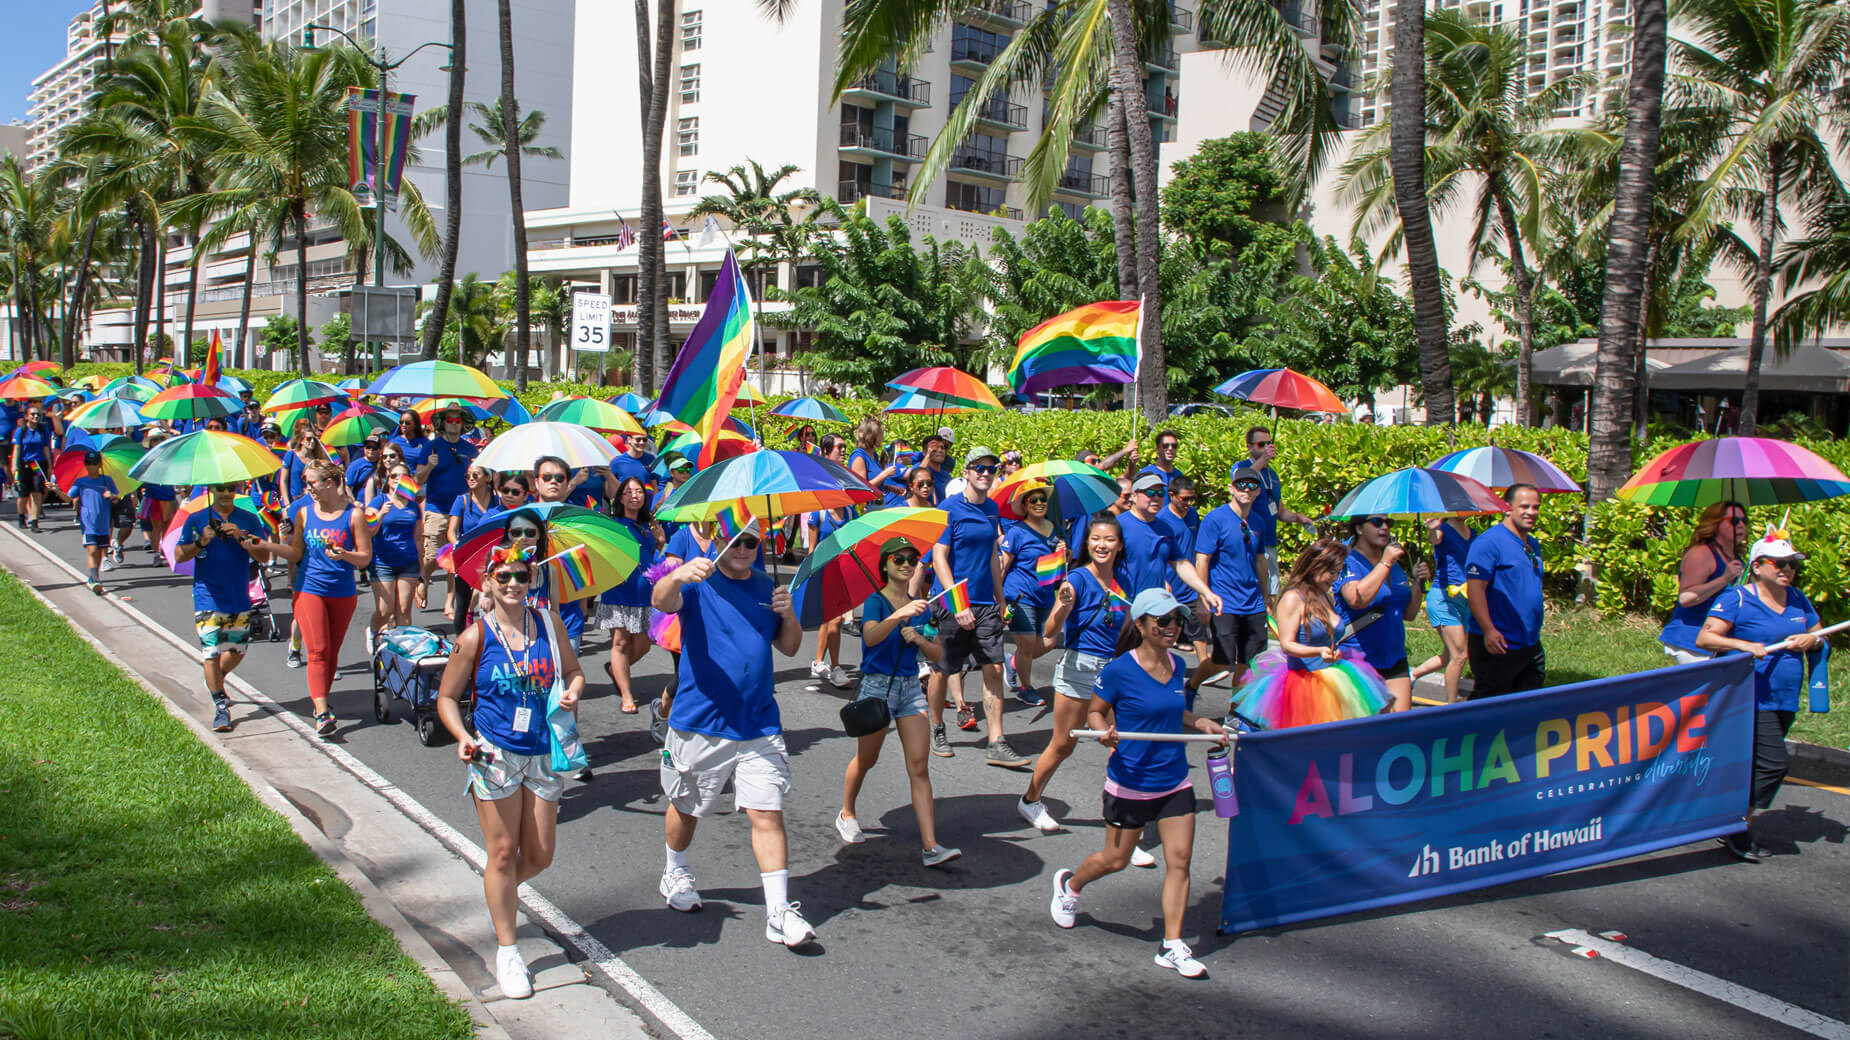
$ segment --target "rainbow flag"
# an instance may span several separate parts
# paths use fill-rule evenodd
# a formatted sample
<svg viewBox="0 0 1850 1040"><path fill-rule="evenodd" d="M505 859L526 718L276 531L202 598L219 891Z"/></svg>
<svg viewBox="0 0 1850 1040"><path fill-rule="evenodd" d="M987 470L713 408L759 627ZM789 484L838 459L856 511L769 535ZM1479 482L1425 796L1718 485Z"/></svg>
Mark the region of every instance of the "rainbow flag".
<svg viewBox="0 0 1850 1040"><path fill-rule="evenodd" d="M587 546L581 543L569 547L541 562L555 564L565 588L576 591L588 588L591 584L593 571L592 558Z"/></svg>
<svg viewBox="0 0 1850 1040"><path fill-rule="evenodd" d="M385 508L379 509L369 507L364 510L364 519L369 531L377 531L386 515L391 511L389 505Z"/></svg>
<svg viewBox="0 0 1850 1040"><path fill-rule="evenodd" d="M663 383L656 408L693 427L703 445L695 465L702 469L718 460L718 431L723 427L744 380L746 362L755 333L749 294L730 249L699 320L683 345Z"/></svg>
<svg viewBox="0 0 1850 1040"><path fill-rule="evenodd" d="M1108 605L1121 603L1127 607L1132 603L1131 599L1124 591L1118 581L1114 578L1107 589L1107 597Z"/></svg>
<svg viewBox="0 0 1850 1040"><path fill-rule="evenodd" d="M1125 384L1135 381L1140 359L1141 301L1105 301L1082 306L1041 323L1022 335L1007 374L1009 384L1021 395L1074 384Z"/></svg>
<svg viewBox="0 0 1850 1040"><path fill-rule="evenodd" d="M1062 580L1066 572L1066 563L1065 554L1061 552L1053 552L1037 557L1034 567L1039 587L1056 584Z"/></svg>
<svg viewBox="0 0 1850 1040"><path fill-rule="evenodd" d="M355 200L361 207L372 207L375 202L373 194L380 164L376 159L380 102L378 90L348 86L347 101L349 124L349 180ZM409 94L390 92L385 105L386 131L386 155L384 185L388 209L395 209L412 127L412 115L416 98Z"/></svg>
<svg viewBox="0 0 1850 1040"><path fill-rule="evenodd" d="M392 494L396 495L409 503L415 500L420 492L420 488L417 482L408 477L395 478L392 487Z"/></svg>
<svg viewBox="0 0 1850 1040"><path fill-rule="evenodd" d="M220 363L221 341L218 329L213 329L199 381L203 385L210 387L216 387L220 377Z"/></svg>
<svg viewBox="0 0 1850 1040"><path fill-rule="evenodd" d="M446 543L438 551L435 557L435 563L440 569L451 573L455 573L454 561L455 543Z"/></svg>
<svg viewBox="0 0 1850 1040"><path fill-rule="evenodd" d="M951 587L929 601L932 605L941 605L950 613L955 614L970 609L970 601L965 580L960 580Z"/></svg>

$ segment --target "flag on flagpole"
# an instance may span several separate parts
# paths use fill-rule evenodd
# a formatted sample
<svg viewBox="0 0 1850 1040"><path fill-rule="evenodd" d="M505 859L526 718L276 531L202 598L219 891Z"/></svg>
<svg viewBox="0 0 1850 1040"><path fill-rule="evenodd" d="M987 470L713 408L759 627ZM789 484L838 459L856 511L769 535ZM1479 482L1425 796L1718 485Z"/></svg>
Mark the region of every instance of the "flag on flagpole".
<svg viewBox="0 0 1850 1040"><path fill-rule="evenodd" d="M616 247L620 251L635 244L636 238L633 228L624 220L620 220L620 228L616 240Z"/></svg>
<svg viewBox="0 0 1850 1040"><path fill-rule="evenodd" d="M715 286L707 298L702 315L684 343L662 385L656 408L693 427L703 445L696 466L703 468L718 460L719 433L733 406L745 376L745 365L755 329L749 297L734 254L728 249Z"/></svg>
<svg viewBox="0 0 1850 1040"><path fill-rule="evenodd" d="M378 121L380 117L380 96L378 90L349 86L347 93L349 124L349 181L356 202L363 207L374 206L380 164L375 155L378 145ZM392 92L387 95L385 108L386 128L386 152L383 185L388 209L395 209L405 158L409 146L415 95Z"/></svg>
<svg viewBox="0 0 1850 1040"><path fill-rule="evenodd" d="M569 547L541 562L542 565L550 564L554 565L565 588L575 590L588 588L592 584L593 562L588 548L583 542Z"/></svg>
<svg viewBox="0 0 1850 1040"><path fill-rule="evenodd" d="M662 222L662 237L664 241L674 240L680 236L678 232L665 217Z"/></svg>
<svg viewBox="0 0 1850 1040"><path fill-rule="evenodd" d="M710 246L721 239L724 233L715 216L709 214L705 219L698 242L699 246L703 248Z"/></svg>
<svg viewBox="0 0 1850 1040"><path fill-rule="evenodd" d="M200 380L201 384L210 387L216 387L220 377L220 362L221 340L219 331L215 328L212 332Z"/></svg>
<svg viewBox="0 0 1850 1040"><path fill-rule="evenodd" d="M1140 361L1141 301L1106 301L1088 304L1049 319L1022 334L1007 373L1008 382L1022 395L1062 386L1085 384L1123 384L1135 381Z"/></svg>

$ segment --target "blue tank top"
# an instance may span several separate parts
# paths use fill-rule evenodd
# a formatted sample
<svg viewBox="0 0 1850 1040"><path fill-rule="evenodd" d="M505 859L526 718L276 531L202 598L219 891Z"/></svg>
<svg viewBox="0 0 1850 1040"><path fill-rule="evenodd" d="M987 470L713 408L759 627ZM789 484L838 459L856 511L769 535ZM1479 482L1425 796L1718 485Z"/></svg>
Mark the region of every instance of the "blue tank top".
<svg viewBox="0 0 1850 1040"><path fill-rule="evenodd" d="M1669 620L1660 634L1660 642L1668 646L1699 653L1706 653L1697 649L1695 639L1716 601L1726 588L1692 606L1676 606ZM1721 553L1712 545L1706 546L1712 555L1713 569L1705 581L1712 581L1724 574L1726 567Z"/></svg>
<svg viewBox="0 0 1850 1040"><path fill-rule="evenodd" d="M816 539L818 544L847 522L847 519L836 519L831 510L821 510L812 514L816 530Z"/></svg>
<svg viewBox="0 0 1850 1040"><path fill-rule="evenodd" d="M527 620L530 643L523 652L510 652L497 633L497 626L486 619L478 623L482 634L482 647L475 674L475 724L480 735L505 751L523 755L547 754L551 742L546 717L547 699L555 677L552 648L543 620L537 612L529 610ZM515 732L514 725L517 710L524 707L530 710L526 732Z"/></svg>
<svg viewBox="0 0 1850 1040"><path fill-rule="evenodd" d="M330 598L352 597L356 595L355 571L352 565L327 556L327 548L334 547L350 550L355 547L351 529L352 506L345 507L335 520L323 520L318 517L312 502L302 505L299 526L303 531L306 551L301 572L302 592Z"/></svg>
<svg viewBox="0 0 1850 1040"><path fill-rule="evenodd" d="M1081 567L1069 572L1066 579L1075 589L1075 601L1065 623L1063 641L1065 647L1076 652L1105 657L1113 655L1129 609L1129 601L1111 596L1092 574L1089 568Z"/></svg>
<svg viewBox="0 0 1850 1040"><path fill-rule="evenodd" d="M1360 651L1354 635L1340 644L1333 644L1334 634L1330 626L1310 612L1307 608L1299 626L1298 642L1315 647L1338 645L1343 649ZM1286 658L1289 666L1303 670L1314 671L1325 667L1327 663L1320 658L1303 658L1288 654Z"/></svg>

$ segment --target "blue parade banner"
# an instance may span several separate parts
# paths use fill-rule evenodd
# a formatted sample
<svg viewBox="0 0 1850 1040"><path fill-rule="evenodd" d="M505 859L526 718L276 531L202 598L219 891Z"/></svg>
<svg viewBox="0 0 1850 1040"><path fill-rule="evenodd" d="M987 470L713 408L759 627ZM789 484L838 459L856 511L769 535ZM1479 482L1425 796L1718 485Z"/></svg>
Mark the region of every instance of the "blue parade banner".
<svg viewBox="0 0 1850 1040"><path fill-rule="evenodd" d="M1232 764L1238 811L1232 819L1220 931L1230 933L1410 902L1583 867L1741 830L1748 803L1754 721L1752 657L1737 654L1695 664L1585 682L1447 707L1318 726L1240 735Z"/></svg>

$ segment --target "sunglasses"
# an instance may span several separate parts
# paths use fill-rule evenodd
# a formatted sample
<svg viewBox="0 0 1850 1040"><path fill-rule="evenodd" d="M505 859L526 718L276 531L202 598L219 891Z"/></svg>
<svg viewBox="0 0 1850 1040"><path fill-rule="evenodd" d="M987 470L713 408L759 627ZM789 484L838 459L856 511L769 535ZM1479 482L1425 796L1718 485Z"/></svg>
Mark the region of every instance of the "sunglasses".
<svg viewBox="0 0 1850 1040"><path fill-rule="evenodd" d="M493 580L500 585L522 585L530 583L530 573L526 571L516 571L511 570L494 573Z"/></svg>
<svg viewBox="0 0 1850 1040"><path fill-rule="evenodd" d="M1031 507L1047 505L1048 501L1047 497L1043 496L1030 496L1024 500L1024 505Z"/></svg>
<svg viewBox="0 0 1850 1040"><path fill-rule="evenodd" d="M511 538L536 541L539 537L540 532L535 528L510 528L507 531L507 535Z"/></svg>
<svg viewBox="0 0 1850 1040"><path fill-rule="evenodd" d="M543 473L538 475L537 479L541 481L556 483L565 481L569 479L568 475L553 473Z"/></svg>
<svg viewBox="0 0 1850 1040"><path fill-rule="evenodd" d="M1389 529L1393 527L1393 520L1385 517L1371 517L1366 519L1366 523L1372 526L1380 528Z"/></svg>
<svg viewBox="0 0 1850 1040"><path fill-rule="evenodd" d="M920 557L916 555L902 554L889 557L889 562L908 567L915 566L919 563Z"/></svg>
<svg viewBox="0 0 1850 1040"><path fill-rule="evenodd" d="M217 484L212 486L212 491L216 493L231 493L237 491L237 486L234 484Z"/></svg>
<svg viewBox="0 0 1850 1040"><path fill-rule="evenodd" d="M996 465L973 465L968 467L971 472L978 475L992 475L996 473L998 468Z"/></svg>
<svg viewBox="0 0 1850 1040"><path fill-rule="evenodd" d="M1182 611L1178 610L1153 619L1155 625L1161 628L1180 628L1184 620Z"/></svg>
<svg viewBox="0 0 1850 1040"><path fill-rule="evenodd" d="M515 486L498 488L498 493L502 495L517 495L526 494L525 489Z"/></svg>
<svg viewBox="0 0 1850 1040"><path fill-rule="evenodd" d="M1731 525L1738 526L1745 526L1748 522L1746 516L1733 516L1728 519Z"/></svg>
<svg viewBox="0 0 1850 1040"><path fill-rule="evenodd" d="M1797 562L1789 559L1781 560L1768 559L1764 561L1781 570L1797 570Z"/></svg>
<svg viewBox="0 0 1850 1040"><path fill-rule="evenodd" d="M736 539L733 545L734 548L750 552L755 552L759 547L760 543L760 539L747 536Z"/></svg>

